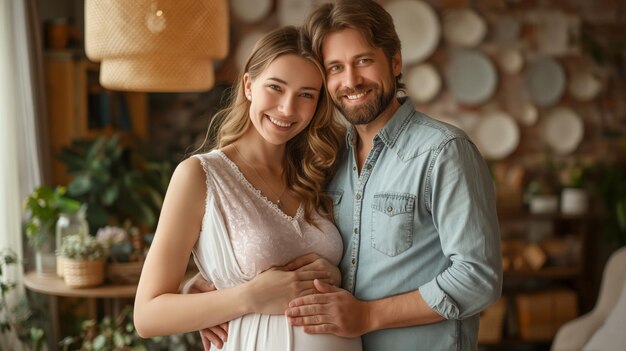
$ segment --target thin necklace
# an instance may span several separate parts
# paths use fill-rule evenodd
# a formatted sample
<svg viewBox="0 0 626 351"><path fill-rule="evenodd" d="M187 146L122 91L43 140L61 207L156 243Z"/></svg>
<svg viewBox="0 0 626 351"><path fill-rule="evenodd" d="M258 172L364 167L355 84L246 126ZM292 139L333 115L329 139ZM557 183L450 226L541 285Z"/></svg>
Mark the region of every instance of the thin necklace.
<svg viewBox="0 0 626 351"><path fill-rule="evenodd" d="M249 168L251 168L262 183L277 197L277 201L272 203L275 203L280 209L281 205L281 199L284 194L286 190L287 186L286 183L280 195L275 192L264 179L253 165L251 165L248 161L240 152L234 143L233 146L239 156Z"/></svg>

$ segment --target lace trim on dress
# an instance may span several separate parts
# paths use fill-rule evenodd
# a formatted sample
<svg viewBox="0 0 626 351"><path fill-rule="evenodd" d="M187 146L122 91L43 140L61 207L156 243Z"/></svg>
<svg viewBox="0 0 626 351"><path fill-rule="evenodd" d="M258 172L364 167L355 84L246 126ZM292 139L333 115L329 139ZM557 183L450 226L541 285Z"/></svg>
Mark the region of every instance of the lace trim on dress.
<svg viewBox="0 0 626 351"><path fill-rule="evenodd" d="M300 235L302 237L302 233L299 226L298 221L302 216L304 208L301 202L296 213L293 217L288 215L281 210L276 203L272 202L248 181L235 163L226 156L223 151L218 149L219 150L215 150L220 157L229 165L234 172L238 180L259 197L263 201L272 208L281 216L292 223Z"/></svg>
<svg viewBox="0 0 626 351"><path fill-rule="evenodd" d="M209 198L209 194L210 184L208 174L209 176L209 171L206 158L201 155L202 154L193 155L193 157L195 157L200 160L202 168L203 168L205 175L205 184L206 188L205 199L205 212L208 207L210 199Z"/></svg>

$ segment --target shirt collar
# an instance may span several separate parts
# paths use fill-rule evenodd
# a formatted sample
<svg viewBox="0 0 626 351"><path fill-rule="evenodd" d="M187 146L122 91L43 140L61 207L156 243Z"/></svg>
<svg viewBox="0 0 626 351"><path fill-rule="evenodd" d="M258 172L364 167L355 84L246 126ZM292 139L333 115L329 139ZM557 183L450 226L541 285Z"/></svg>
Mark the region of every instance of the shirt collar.
<svg viewBox="0 0 626 351"><path fill-rule="evenodd" d="M403 130L408 120L415 110L410 100L406 97L400 97L398 99L401 105L384 127L377 133L374 139L379 138L387 147L391 148L394 146L397 139ZM356 128L351 124L348 128L346 134L346 147L351 148L354 144L356 136Z"/></svg>

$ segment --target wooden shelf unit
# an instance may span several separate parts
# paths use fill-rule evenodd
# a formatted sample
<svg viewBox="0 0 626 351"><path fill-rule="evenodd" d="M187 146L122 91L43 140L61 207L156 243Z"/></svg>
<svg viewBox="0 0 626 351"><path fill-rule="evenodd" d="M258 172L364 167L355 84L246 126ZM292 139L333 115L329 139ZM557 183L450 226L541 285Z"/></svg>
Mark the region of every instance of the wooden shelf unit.
<svg viewBox="0 0 626 351"><path fill-rule="evenodd" d="M593 213L581 215L564 215L559 213L549 214L534 214L522 211L518 212L503 211L498 214L503 232L503 240L523 241L527 244L537 244L543 239L559 239L576 241L580 247L579 255L571 263L555 264L549 262L537 270L527 267L523 269L509 269L504 271L504 277L503 296L507 302L502 339L497 342L489 342L481 343L481 350L494 350L498 349L515 350L519 349L530 350L548 350L552 340L526 340L519 335L518 314L515 301L520 296L527 294L540 293L565 288L576 293L578 297L577 309L581 314L587 310L586 301L590 295L589 288L585 283L587 269L585 264L587 260L589 239L594 229L594 224L601 218ZM537 226L542 230L550 229L549 235L545 238L533 237L532 230Z"/></svg>
<svg viewBox="0 0 626 351"><path fill-rule="evenodd" d="M119 137L123 145L131 145L133 140L147 141L148 128L147 123L147 94L140 92L118 92L105 89L98 84L99 65L87 60L81 51L71 50L48 52L44 53L44 66L49 140L52 153L52 179L55 184L67 184L71 178L67 173L64 164L58 160L58 156L63 148L68 146L76 139L94 139L100 136L110 136L115 135ZM93 125L94 113L98 111L99 106L103 116L112 110L113 105L96 106L93 100L99 94L121 100L119 108L123 113L126 120L124 129L111 121L112 114L104 116L110 121L101 125Z"/></svg>

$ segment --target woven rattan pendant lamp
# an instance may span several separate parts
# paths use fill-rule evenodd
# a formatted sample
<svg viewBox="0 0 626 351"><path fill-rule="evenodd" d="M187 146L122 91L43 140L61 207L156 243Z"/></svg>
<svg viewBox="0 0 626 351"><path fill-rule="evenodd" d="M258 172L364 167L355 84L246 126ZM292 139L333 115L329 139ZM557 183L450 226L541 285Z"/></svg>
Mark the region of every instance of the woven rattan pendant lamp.
<svg viewBox="0 0 626 351"><path fill-rule="evenodd" d="M93 61L101 61L100 74L100 82L103 87L114 90L154 92L180 92L203 91L210 89L214 83L213 60L225 58L228 52L228 9L227 0L85 0L85 48L87 57Z"/></svg>

